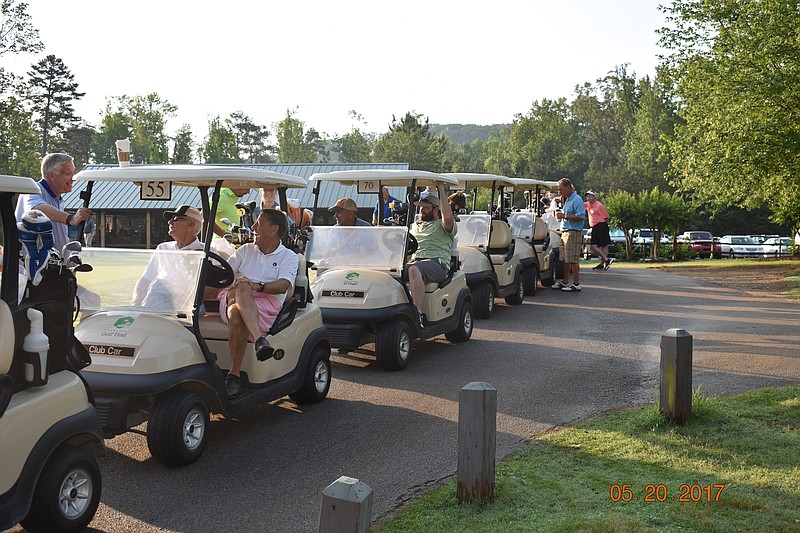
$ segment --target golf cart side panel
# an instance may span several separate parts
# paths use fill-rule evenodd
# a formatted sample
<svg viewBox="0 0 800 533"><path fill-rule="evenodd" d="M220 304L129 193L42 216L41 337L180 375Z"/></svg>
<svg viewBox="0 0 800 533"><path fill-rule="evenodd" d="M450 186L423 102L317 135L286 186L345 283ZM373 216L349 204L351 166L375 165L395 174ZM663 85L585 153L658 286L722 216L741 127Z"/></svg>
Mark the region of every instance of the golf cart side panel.
<svg viewBox="0 0 800 533"><path fill-rule="evenodd" d="M248 382L252 384L263 384L289 374L296 368L304 355L303 351L307 338L296 334L297 331L315 330L314 324L322 324L322 315L317 305L308 303L305 308L299 310L291 325L275 335L269 335L267 338L271 346L277 350L282 349L286 355L279 360L260 361L256 358L254 344L249 341L246 345L241 370L247 374ZM216 353L218 366L223 369L229 369L231 365L227 334L227 327L217 315L207 315L200 320L202 334L210 350ZM325 327L319 326L323 331Z"/></svg>
<svg viewBox="0 0 800 533"><path fill-rule="evenodd" d="M425 303L424 301L423 311L429 322L437 322L453 315L459 302L459 297L462 292L470 293L466 281L466 277L463 272L457 271L450 282L442 288L438 288L432 292L426 292Z"/></svg>
<svg viewBox="0 0 800 533"><path fill-rule="evenodd" d="M492 271L492 266L490 261L484 250L469 246L459 245L458 250L459 258L461 262L461 271L468 275L473 274Z"/></svg>
<svg viewBox="0 0 800 533"><path fill-rule="evenodd" d="M35 489L44 465L56 449L67 442L75 446L90 445L103 454L103 438L96 411L93 406L84 400L82 410L56 422L44 432L31 449L26 451L26 455L21 458L25 462L20 472L9 473L6 469L19 463L8 455L3 455L1 480L16 480L11 487L0 487L0 530L4 530L20 522L28 514ZM27 413L19 417L23 423L29 422Z"/></svg>
<svg viewBox="0 0 800 533"><path fill-rule="evenodd" d="M381 309L393 306L398 303L408 303L407 293L398 279L385 272L357 268L355 269L331 269L318 276L311 287L315 302L323 311L323 321L326 317L325 310L330 308L349 309Z"/></svg>
<svg viewBox="0 0 800 533"><path fill-rule="evenodd" d="M62 371L49 376L48 384L43 387L32 387L13 395L9 404L0 421L0 435L15 435L13 439L0 439L0 457L2 457L2 475L0 475L0 494L5 493L20 473L21 466L31 460L30 455L43 435L74 415L90 410L95 424L79 428L68 428L76 433L95 431L98 436L98 441L102 443L94 407L87 403L85 386L75 373ZM55 448L47 450L48 456ZM41 461L40 468L45 464Z"/></svg>
<svg viewBox="0 0 800 533"><path fill-rule="evenodd" d="M538 263L537 257L533 248L524 239L514 238L514 247L515 253L520 259L521 264L525 267Z"/></svg>
<svg viewBox="0 0 800 533"><path fill-rule="evenodd" d="M75 335L88 350L92 358L92 364L84 370L88 372L101 372L146 375L159 373L172 369L204 363L205 359L192 332L176 320L170 317L132 312L116 312L100 312L82 320L76 329Z"/></svg>

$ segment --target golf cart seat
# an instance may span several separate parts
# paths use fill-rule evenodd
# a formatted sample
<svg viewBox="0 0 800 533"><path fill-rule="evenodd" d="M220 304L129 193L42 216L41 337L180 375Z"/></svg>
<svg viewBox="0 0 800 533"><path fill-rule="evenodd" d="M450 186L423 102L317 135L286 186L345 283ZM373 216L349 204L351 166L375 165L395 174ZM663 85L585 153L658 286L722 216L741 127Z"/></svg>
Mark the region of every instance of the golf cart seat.
<svg viewBox="0 0 800 533"><path fill-rule="evenodd" d="M310 300L309 281L307 274L307 264L303 255L298 253L298 267L292 295L286 298L268 334L274 335L286 328L293 322L298 310L304 308ZM223 322L218 311L209 309L204 316L200 318L200 330L203 338L217 340L228 340L229 326Z"/></svg>
<svg viewBox="0 0 800 533"><path fill-rule="evenodd" d="M15 338L14 324L11 312L5 301L0 300L0 375L9 373L13 361Z"/></svg>
<svg viewBox="0 0 800 533"><path fill-rule="evenodd" d="M540 253L547 247L550 237L550 233L547 224L540 216L535 217L533 239L533 244L537 252Z"/></svg>
<svg viewBox="0 0 800 533"><path fill-rule="evenodd" d="M509 226L505 221L499 220L492 220L491 232L488 251L492 264L502 264L509 260L513 255L513 243L512 234Z"/></svg>

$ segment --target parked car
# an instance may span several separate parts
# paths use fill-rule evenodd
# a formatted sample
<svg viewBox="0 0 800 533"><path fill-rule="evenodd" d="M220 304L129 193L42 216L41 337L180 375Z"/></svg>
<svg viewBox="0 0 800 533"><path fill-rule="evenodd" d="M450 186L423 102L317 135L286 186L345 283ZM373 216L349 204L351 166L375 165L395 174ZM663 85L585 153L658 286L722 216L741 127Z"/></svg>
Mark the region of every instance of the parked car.
<svg viewBox="0 0 800 533"><path fill-rule="evenodd" d="M759 234L757 235L748 235L758 244L763 244L766 240L774 238L779 238L779 235L773 235Z"/></svg>
<svg viewBox="0 0 800 533"><path fill-rule="evenodd" d="M611 243L608 248L608 253L610 257L616 257L618 251L624 251L626 245L626 241L624 231L618 228L610 228L609 233L612 242ZM589 229L584 229L582 254L585 259L590 259L594 254L591 250L591 228Z"/></svg>
<svg viewBox="0 0 800 533"><path fill-rule="evenodd" d="M763 246L755 242L752 237L745 235L726 235L719 239L720 250L721 256L731 258L753 256L761 256L763 253Z"/></svg>
<svg viewBox="0 0 800 533"><path fill-rule="evenodd" d="M719 243L714 242L714 238L710 232L706 231L688 231L677 237L678 242L687 245L690 256L707 257L713 256L717 257L721 251Z"/></svg>
<svg viewBox="0 0 800 533"><path fill-rule="evenodd" d="M768 239L762 243L763 253L764 257L788 256L794 254L794 245L793 240L789 237L774 237Z"/></svg>
<svg viewBox="0 0 800 533"><path fill-rule="evenodd" d="M636 229L633 233L632 240L633 244L652 244L654 241L654 236L655 230L651 229ZM671 237L663 231L660 234L660 243L667 244L671 242Z"/></svg>

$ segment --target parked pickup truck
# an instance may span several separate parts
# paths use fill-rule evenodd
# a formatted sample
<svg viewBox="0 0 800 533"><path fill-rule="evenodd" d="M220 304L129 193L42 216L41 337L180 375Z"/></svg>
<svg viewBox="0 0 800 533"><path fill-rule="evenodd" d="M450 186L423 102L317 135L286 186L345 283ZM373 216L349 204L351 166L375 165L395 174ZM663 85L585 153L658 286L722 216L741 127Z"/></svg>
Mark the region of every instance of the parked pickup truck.
<svg viewBox="0 0 800 533"><path fill-rule="evenodd" d="M721 250L719 244L715 242L711 233L707 231L687 231L678 237L678 242L687 244L690 256L706 257L719 257Z"/></svg>

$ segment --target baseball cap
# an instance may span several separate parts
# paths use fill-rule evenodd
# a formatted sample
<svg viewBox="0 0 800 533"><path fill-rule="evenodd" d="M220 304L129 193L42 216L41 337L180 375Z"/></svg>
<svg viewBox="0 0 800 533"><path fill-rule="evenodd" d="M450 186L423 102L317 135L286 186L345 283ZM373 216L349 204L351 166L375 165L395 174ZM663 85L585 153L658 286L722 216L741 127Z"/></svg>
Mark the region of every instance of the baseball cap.
<svg viewBox="0 0 800 533"><path fill-rule="evenodd" d="M357 206L354 200L346 197L339 200L332 206L327 209L330 211L335 212L341 210L346 210L350 211L357 212Z"/></svg>
<svg viewBox="0 0 800 533"><path fill-rule="evenodd" d="M183 216L191 219L201 224L202 224L203 220L202 214L200 212L196 207L189 205L184 204L174 211L166 211L163 213L163 217L165 220L169 220L175 216Z"/></svg>
<svg viewBox="0 0 800 533"><path fill-rule="evenodd" d="M589 190L587 191L586 191L585 195L589 195L596 196L595 192L593 190Z"/></svg>
<svg viewBox="0 0 800 533"><path fill-rule="evenodd" d="M439 198L431 194L424 197L418 201L414 202L415 206L423 207L425 206L440 207Z"/></svg>

